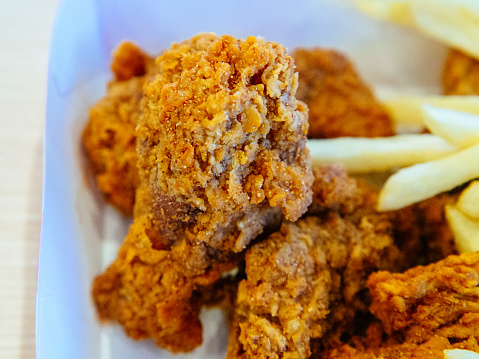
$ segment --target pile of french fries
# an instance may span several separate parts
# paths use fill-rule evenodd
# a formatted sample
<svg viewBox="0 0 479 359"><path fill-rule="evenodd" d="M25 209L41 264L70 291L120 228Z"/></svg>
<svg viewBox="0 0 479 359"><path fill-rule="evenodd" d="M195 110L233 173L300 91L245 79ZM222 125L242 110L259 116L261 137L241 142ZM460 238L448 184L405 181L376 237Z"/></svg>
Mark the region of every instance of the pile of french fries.
<svg viewBox="0 0 479 359"><path fill-rule="evenodd" d="M319 140L309 140L308 144L314 163L319 164L338 161L346 165L350 173L363 173L392 170L396 172L386 180L381 190L378 202L378 210L383 211L395 210L424 200L479 178L479 114L475 114L431 106L425 102L415 114L416 122L421 124L431 132L426 134L409 134L378 138L343 138ZM396 122L402 116L391 113ZM404 100L406 109L411 104ZM467 191L461 198L470 196ZM416 98L413 105L417 106ZM404 107L396 106L398 110Z"/></svg>
<svg viewBox="0 0 479 359"><path fill-rule="evenodd" d="M479 177L479 115L447 109L423 105L421 113L424 125L435 136L440 137L456 149L451 152L435 159L400 169L387 180L380 193L378 209L382 211L393 210L424 200L473 180ZM424 135L417 134L417 142L421 141ZM398 151L396 155L403 156Z"/></svg>

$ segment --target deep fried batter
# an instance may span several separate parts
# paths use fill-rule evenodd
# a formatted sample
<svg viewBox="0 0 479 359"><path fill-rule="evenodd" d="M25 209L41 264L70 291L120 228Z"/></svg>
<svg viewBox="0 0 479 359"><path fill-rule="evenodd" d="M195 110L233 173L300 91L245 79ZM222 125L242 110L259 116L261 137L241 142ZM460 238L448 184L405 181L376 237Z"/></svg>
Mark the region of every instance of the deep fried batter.
<svg viewBox="0 0 479 359"><path fill-rule="evenodd" d="M149 236L153 223L148 217L136 217L121 248L117 259L104 273L95 279L93 287L93 296L100 318L104 320L115 320L124 327L126 334L135 339L142 339L150 337L160 346L174 352L192 350L202 343L202 327L198 317L203 301L199 293L195 292L199 287L209 285L219 279L222 272L232 269L235 264L234 258L227 258L224 253L217 253L203 245L191 246L186 241L168 250L157 249Z"/></svg>
<svg viewBox="0 0 479 359"><path fill-rule="evenodd" d="M297 82L292 60L282 46L253 38L243 41L227 36L204 34L175 45L156 59L157 75L146 82L140 120L137 128L139 175L140 181L137 189L133 224L115 262L94 281L93 296L101 319L118 321L129 336L137 339L151 337L158 345L174 352L191 350L201 343L201 326L197 314L204 301L216 300L210 295L206 295L202 287L211 287L223 273L235 267L240 253L249 242L260 234L278 226L283 216L295 220L304 213L311 200L311 185L313 178L308 151L305 147L308 123L306 106L294 98Z"/></svg>
<svg viewBox="0 0 479 359"><path fill-rule="evenodd" d="M363 81L357 73L352 63L342 54L333 50L315 48L311 49L297 49L292 54L299 73L299 84L297 97L309 106L309 126L308 138L331 138L344 136L363 137L370 137L389 136L394 134L394 128L393 123L386 111L375 98L372 91Z"/></svg>
<svg viewBox="0 0 479 359"><path fill-rule="evenodd" d="M124 214L131 216L135 199L135 191L138 184L138 178L136 148L136 137L134 133L140 112L140 103L143 93L142 89L147 73L152 72L154 67L152 59L131 42L124 42L114 51L111 67L116 78L108 84L107 93L90 111L89 120L83 133L82 140L90 165L96 177L98 186L104 195L106 201L112 204Z"/></svg>
<svg viewBox="0 0 479 359"><path fill-rule="evenodd" d="M93 170L97 175L98 185L108 202L112 203L125 214L131 215L135 198L135 189L138 184L137 162L134 130L137 124L145 72L152 72L152 60L132 43L126 42L119 46L115 52L111 66L117 80L110 82L107 95L92 108L89 121L83 139ZM311 106L309 136L314 138L321 137L360 136L372 137L393 134L391 122L368 88L359 78L350 62L342 55L335 51L318 49L311 50L299 49L294 53L297 63L297 68L300 73L298 95ZM212 37L204 36L188 45L183 45L166 55L164 61L170 62L164 66L165 78L172 78L174 73L181 71L181 58L185 56L182 51L205 50ZM260 185L260 177L255 177L249 188ZM259 193L257 200L263 199L263 194Z"/></svg>
<svg viewBox="0 0 479 359"><path fill-rule="evenodd" d="M421 264L428 264L443 259L449 255L458 253L452 232L445 216L445 206L456 202L461 191L461 187L449 192L442 193L436 196L400 210L383 213L391 220L393 227L393 235L395 243L405 255L404 269ZM361 211L358 207L362 201L362 207L373 208L377 200L377 192L372 190L369 184L362 179L349 178L342 165L336 165L317 167L313 168L315 179L313 185L313 201L309 208L307 213L311 215L319 214L323 211L330 209L337 210L344 214L351 214L355 211Z"/></svg>
<svg viewBox="0 0 479 359"><path fill-rule="evenodd" d="M376 192L348 176L343 166L334 164L314 169L314 183L305 143L308 127L306 106L294 98L298 81L293 62L282 46L250 37L245 41L203 33L179 44L175 44L154 61L131 43L125 43L115 52L112 64L115 80L110 82L107 95L91 110L89 122L82 137L91 163L106 199L126 214L131 214L136 192L135 219L114 263L93 282L93 297L101 319L117 321L133 339L153 338L159 346L174 352L189 351L201 344L202 327L197 315L204 304L219 304L231 311L237 280L221 278L222 274L238 265L248 244L260 234L277 228L283 216L293 221L302 216L314 196L306 216L295 223L284 221L279 231L253 245L246 253L244 281L239 282L227 358L306 358L310 356L333 358L403 358L442 357L444 349L461 348L478 351L478 292L466 286L478 280L477 258L451 257L433 267L419 267L400 275L381 272L370 277L369 284L375 300L370 309L383 323L374 322L367 312L372 299L365 286L368 275L378 269L396 271L420 262L429 263L456 252L452 235L444 217L444 204L455 200L455 194L444 194L399 211L379 214L374 211ZM310 137L393 135L392 123L345 57L331 50L296 50L295 55L300 74L298 95L310 105ZM369 325L366 338L356 335ZM461 76L469 71L463 66Z"/></svg>
<svg viewBox="0 0 479 359"><path fill-rule="evenodd" d="M444 65L442 76L443 90L445 95L479 95L479 60L457 49L451 49L449 52Z"/></svg>
<svg viewBox="0 0 479 359"><path fill-rule="evenodd" d="M159 74L146 84L144 89L143 114L137 127L140 180L148 186L146 200L138 211L152 213L163 239L168 246L187 235L191 241L203 242L209 246L240 252L278 212L282 212L287 219L294 221L304 213L311 202L311 184L313 179L309 152L306 146L307 122L307 108L294 97L298 83L293 61L283 46L250 37L244 41L229 36L199 35L188 41L174 46L156 59ZM191 42L205 44L196 51L191 51Z"/></svg>
<svg viewBox="0 0 479 359"><path fill-rule="evenodd" d="M313 168L314 180L312 187L313 195L313 199L312 203L308 209L307 215L319 215L327 211L331 211L338 212L342 214L351 214L357 209L362 206L372 208L372 204L375 199L370 200L369 195L373 193L368 188L364 187L355 179L349 177L345 168L341 163L332 163L324 166L317 166Z"/></svg>
<svg viewBox="0 0 479 359"><path fill-rule="evenodd" d="M479 252L461 254L460 256L452 255L441 261L425 266L418 266L401 273L378 272L371 275L368 282L373 300L370 311L381 320L381 324L376 324L369 329L367 339L355 343L356 348L347 346L331 351L325 358L425 358L443 358L443 349L468 349L479 353ZM383 331L389 336L385 338Z"/></svg>
<svg viewBox="0 0 479 359"><path fill-rule="evenodd" d="M343 166L332 165L315 171L318 176L315 182L315 199L323 203L322 208L318 203L314 213L294 223L284 222L280 231L273 234L266 240L254 245L246 254L245 263L246 280L241 281L238 289L235 319L231 333L227 358L307 358L310 354L310 339L324 337L324 346L335 345L343 334L351 332L355 316L358 312L367 313L369 302L365 288L368 275L379 268L399 269L403 260L391 237L391 224L386 215L375 213L366 194L355 185L355 181L348 178Z"/></svg>
<svg viewBox="0 0 479 359"><path fill-rule="evenodd" d="M404 335L405 341L424 342L436 334L448 332L450 326L456 324L460 318L469 313L479 313L479 253L464 253L459 256L453 255L441 261L425 266L420 266L412 268L403 273L377 272L369 278L368 283L373 299L370 309L372 313L382 321L386 333L390 334L400 332ZM479 335L479 327L469 332L465 339L471 335Z"/></svg>

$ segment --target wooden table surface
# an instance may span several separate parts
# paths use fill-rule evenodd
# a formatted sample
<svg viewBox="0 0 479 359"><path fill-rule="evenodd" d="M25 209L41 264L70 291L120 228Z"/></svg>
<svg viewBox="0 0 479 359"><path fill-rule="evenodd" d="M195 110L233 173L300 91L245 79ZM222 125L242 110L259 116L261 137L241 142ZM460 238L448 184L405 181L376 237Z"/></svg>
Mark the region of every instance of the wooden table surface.
<svg viewBox="0 0 479 359"><path fill-rule="evenodd" d="M42 188L42 141L45 117L46 87L49 42L58 0L1 0L0 7L0 204L0 358L35 358L35 308L38 256L40 240Z"/></svg>

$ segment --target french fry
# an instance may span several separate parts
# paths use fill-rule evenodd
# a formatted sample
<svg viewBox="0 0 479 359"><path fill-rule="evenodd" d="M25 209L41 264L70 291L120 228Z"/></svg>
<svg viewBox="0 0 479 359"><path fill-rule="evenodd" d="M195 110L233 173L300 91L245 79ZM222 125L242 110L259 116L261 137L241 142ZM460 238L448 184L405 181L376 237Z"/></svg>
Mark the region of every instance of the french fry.
<svg viewBox="0 0 479 359"><path fill-rule="evenodd" d="M381 0L377 1L365 0L347 0L353 3L356 7L362 11L380 19L387 20L418 29L424 33L435 38L448 45L462 50L478 58L479 58L479 48L477 44L479 41L479 9L477 5L477 0L448 0L434 1L404 0Z"/></svg>
<svg viewBox="0 0 479 359"><path fill-rule="evenodd" d="M331 162L340 162L344 163L350 173L363 173L390 170L439 158L452 153L458 149L441 138L437 136L429 134L410 134L379 138L357 138L345 137L332 139L308 140L308 146L314 164L321 164Z"/></svg>
<svg viewBox="0 0 479 359"><path fill-rule="evenodd" d="M388 179L380 192L378 203L378 209L382 211L395 210L434 196L438 194L452 189L457 186L479 177L479 144L439 159L415 165L399 170Z"/></svg>
<svg viewBox="0 0 479 359"><path fill-rule="evenodd" d="M405 130L416 131L424 128L422 109L424 105L430 105L436 107L464 112L479 115L479 96L450 96L430 95L432 96L399 97L387 100L383 104L391 117L394 121L398 130L405 129Z"/></svg>
<svg viewBox="0 0 479 359"><path fill-rule="evenodd" d="M459 349L448 349L444 350L444 359L479 359L479 354L475 352L467 350Z"/></svg>
<svg viewBox="0 0 479 359"><path fill-rule="evenodd" d="M426 104L423 108L423 116L424 122L430 131L434 134L443 138L449 142L459 147L469 147L479 143L479 115L472 114L453 110L437 108Z"/></svg>
<svg viewBox="0 0 479 359"><path fill-rule="evenodd" d="M462 211L465 214L469 216L479 220L479 181L474 181L462 192L458 200L457 205L458 209Z"/></svg>
<svg viewBox="0 0 479 359"><path fill-rule="evenodd" d="M453 205L446 205L445 210L446 218L453 233L458 251L461 253L479 251L479 221L473 219L462 212Z"/></svg>

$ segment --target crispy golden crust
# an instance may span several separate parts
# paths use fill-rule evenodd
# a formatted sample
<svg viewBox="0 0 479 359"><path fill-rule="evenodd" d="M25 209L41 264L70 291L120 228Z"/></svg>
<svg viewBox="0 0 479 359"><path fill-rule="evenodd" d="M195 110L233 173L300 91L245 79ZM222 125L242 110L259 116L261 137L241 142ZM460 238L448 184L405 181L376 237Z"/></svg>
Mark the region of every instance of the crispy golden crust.
<svg viewBox="0 0 479 359"><path fill-rule="evenodd" d="M326 358L444 358L443 349L466 349L479 352L479 252L450 256L445 259L427 266L417 266L402 273L376 272L369 277L368 284L373 300L370 308L371 312L381 320L381 324L375 323L368 330L368 335L364 338L356 338L349 344L322 354Z"/></svg>
<svg viewBox="0 0 479 359"><path fill-rule="evenodd" d="M113 51L111 69L117 81L126 81L135 77L140 77L149 73L153 70L154 64L154 59L147 54L132 42L126 41L119 44L119 46Z"/></svg>
<svg viewBox="0 0 479 359"><path fill-rule="evenodd" d="M299 75L299 84L297 97L308 105L309 111L309 126L308 138L331 138L344 136L365 137L389 136L394 134L394 129L392 121L385 110L375 98L371 90L362 80L347 57L336 51L318 48L311 49L297 49L292 54L296 64Z"/></svg>
<svg viewBox="0 0 479 359"><path fill-rule="evenodd" d="M468 55L456 49L451 49L446 59L442 74L443 90L445 95L479 95L479 60Z"/></svg>
<svg viewBox="0 0 479 359"><path fill-rule="evenodd" d="M342 334L352 332L355 315L367 312L369 301L365 291L368 275L379 268L399 269L402 259L390 236L392 228L387 216L376 214L371 207L367 208L367 197L345 174L344 168L333 165L329 168L335 181L323 180L329 176L319 177L313 186L321 195L316 198L330 198L335 200L326 201L316 216L310 215L294 223L284 222L280 231L273 234L266 240L254 245L247 253L245 259L246 279L239 283L235 316L228 351L228 358L307 358L311 354L310 341L314 338L324 338L323 346L337 345ZM345 208L354 213L342 214L337 210ZM351 188L351 193L341 195L343 188ZM324 168L314 172L326 174L328 169ZM356 201L355 211L349 206ZM360 197L351 202L353 195Z"/></svg>
<svg viewBox="0 0 479 359"><path fill-rule="evenodd" d="M362 192L360 187L355 179L349 177L343 164L337 163L332 163L326 166L316 166L313 168L314 180L312 187L313 195L313 199L312 203L308 209L307 215L318 215L326 211L333 211L345 214L349 214L362 205L366 198L365 193L367 192Z"/></svg>
<svg viewBox="0 0 479 359"><path fill-rule="evenodd" d="M123 213L127 215L132 214L135 197L135 191L138 184L138 178L136 148L136 138L134 134L140 111L140 103L143 93L142 89L145 79L145 74L152 71L153 65L153 59L149 57L132 43L124 42L114 51L111 67L116 79L108 83L107 94L94 105L90 111L89 119L82 136L82 141L91 167L96 177L98 186L104 195L105 199Z"/></svg>
<svg viewBox="0 0 479 359"><path fill-rule="evenodd" d="M423 342L427 340L437 332L443 332L467 313L479 313L479 252L474 253L465 253L458 256L452 255L443 260L425 267L421 266L412 268L403 273L377 272L369 278L368 283L373 299L370 311L383 322L386 333L391 334L401 331L407 341ZM479 334L479 329L475 335Z"/></svg>
<svg viewBox="0 0 479 359"><path fill-rule="evenodd" d="M287 219L295 220L304 213L311 200L312 175L309 154L306 148L307 108L295 98L297 79L292 59L282 46L251 37L244 41L229 36L199 35L190 40L177 44L157 58L158 75L146 84L144 89L143 112L137 130L140 177L142 182L149 184L149 200L139 212L151 211L167 244L171 244L186 235L192 240L203 242L211 247L240 251L259 234L269 218L281 211Z"/></svg>
<svg viewBox="0 0 479 359"><path fill-rule="evenodd" d="M107 200L112 203L125 214L131 215L135 197L134 191L138 183L134 129L137 123L140 110L139 102L146 73L153 72L152 59L132 43L124 42L115 50L111 67L116 79L110 83L107 95L94 106L83 138L93 169L97 173L98 183ZM310 120L309 137L365 136L369 137L392 134L390 121L379 114L381 107L376 103L370 90L361 83L352 66L345 57L335 51L318 49L310 50L300 49L295 52L300 73L298 94L306 101L313 110ZM215 37L211 35L203 35L191 40L189 44L176 44L173 51L163 58L165 77L171 79L182 69L180 60L188 51L205 50ZM256 189L261 185L259 177L253 177L247 185L246 193L258 202L264 199L265 195ZM343 114L338 109L345 106ZM336 108L330 105L337 102ZM329 87L337 89L331 92ZM345 104L339 105L342 99ZM365 99L370 99L370 105Z"/></svg>
<svg viewBox="0 0 479 359"><path fill-rule="evenodd" d="M284 216L295 219L303 214L311 201L311 184L313 179L309 154L305 147L307 127L307 109L293 97L298 77L294 74L292 60L281 46L250 38L245 41L205 34L175 45L156 59L156 75L145 83L139 123L137 127L139 175L133 223L116 260L104 273L96 278L93 287L93 297L101 319L120 322L129 336L138 339L150 337L160 346L175 352L192 350L201 343L201 325L197 315L202 305L216 302L228 306L231 289L218 296L207 293L208 288L214 289L222 273L236 267L239 254L249 242L260 234L278 227Z"/></svg>
<svg viewBox="0 0 479 359"><path fill-rule="evenodd" d="M135 219L114 263L93 282L93 297L101 319L120 323L128 335L135 339L152 338L160 346L174 352L190 351L200 344L202 330L198 315L202 305L220 305L233 317L227 358L297 358L316 357L339 358L403 358L442 357L444 349L460 348L478 351L479 312L470 301L477 303L477 293L462 298L460 276L455 272L463 264L440 262L437 268L419 267L405 273L401 280L386 271L373 275L369 281L375 300L371 309L384 324L372 322L365 337L356 335L373 320L368 315L370 296L365 284L369 274L379 269L397 271L420 262L432 262L455 252L452 235L444 218L443 205L455 200L454 194L445 194L397 212L375 214L376 193L348 176L343 166L335 164L314 169L314 182L305 143L307 110L295 97L297 79L292 61L282 46L249 38L245 41L205 34L177 44L154 61L129 42L117 48L111 67L116 79L109 84L108 93L93 109L82 139L105 198L126 214L131 214L136 192ZM320 127L320 138L344 135L374 136L392 134L390 121L383 118L382 109L342 55L325 50L297 50L298 70L307 69L299 91L322 118L311 121ZM236 295L237 280L220 276L238 265L249 242L260 234L278 228L283 217L294 220L302 215L311 201L311 187L314 194L307 214L296 223L284 222L280 230L248 249L245 261L245 280L241 281ZM394 278L395 299L382 299ZM431 298L420 298L421 280ZM456 297L448 286L445 294L438 293L449 283L456 289ZM139 178L135 145L138 134ZM396 313L402 300L407 311ZM466 271L471 279L479 277Z"/></svg>
<svg viewBox="0 0 479 359"><path fill-rule="evenodd" d="M150 337L160 346L173 352L190 351L202 343L202 328L198 316L203 300L199 288L210 285L220 278L221 273L234 267L235 263L234 258L227 258L203 246L191 246L185 242L168 250L155 248L156 243L152 241L150 235L153 225L151 220L147 216L136 218L120 250L118 257L103 274L95 278L93 286L93 297L99 316L102 320L115 321L122 325L127 335L135 339L142 339Z"/></svg>

